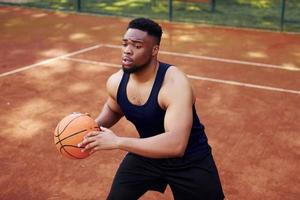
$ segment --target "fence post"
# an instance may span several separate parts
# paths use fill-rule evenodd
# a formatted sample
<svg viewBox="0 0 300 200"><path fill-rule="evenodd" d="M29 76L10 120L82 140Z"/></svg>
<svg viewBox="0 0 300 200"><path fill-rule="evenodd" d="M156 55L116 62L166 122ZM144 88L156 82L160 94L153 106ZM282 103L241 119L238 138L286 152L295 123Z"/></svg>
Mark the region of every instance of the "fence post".
<svg viewBox="0 0 300 200"><path fill-rule="evenodd" d="M283 0L281 2L281 10L280 25L280 30L283 31L284 27L284 23L285 19L284 21L285 10L285 6L286 2L287 1Z"/></svg>
<svg viewBox="0 0 300 200"><path fill-rule="evenodd" d="M77 12L81 12L81 0L76 0L76 4Z"/></svg>
<svg viewBox="0 0 300 200"><path fill-rule="evenodd" d="M211 11L214 12L215 10L216 4L216 0L211 0Z"/></svg>
<svg viewBox="0 0 300 200"><path fill-rule="evenodd" d="M168 9L169 17L169 21L172 21L173 17L173 1L172 0L168 0L168 7L169 11Z"/></svg>

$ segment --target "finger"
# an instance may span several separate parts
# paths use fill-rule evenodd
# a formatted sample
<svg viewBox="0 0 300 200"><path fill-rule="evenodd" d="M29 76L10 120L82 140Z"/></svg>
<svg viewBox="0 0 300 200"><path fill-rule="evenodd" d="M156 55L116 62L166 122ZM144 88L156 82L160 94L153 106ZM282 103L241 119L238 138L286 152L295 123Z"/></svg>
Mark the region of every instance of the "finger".
<svg viewBox="0 0 300 200"><path fill-rule="evenodd" d="M90 131L92 132L88 132L85 136L84 138L86 138L96 136L101 132L98 131Z"/></svg>
<svg viewBox="0 0 300 200"><path fill-rule="evenodd" d="M100 129L103 131L108 131L111 130L102 126L100 126Z"/></svg>
<svg viewBox="0 0 300 200"><path fill-rule="evenodd" d="M91 142L87 144L84 148L85 149L80 150L83 152L84 151L90 150L96 147L97 146L97 142L93 141L95 142Z"/></svg>
<svg viewBox="0 0 300 200"><path fill-rule="evenodd" d="M87 144L92 142L96 140L92 137L84 137L84 140L77 145L79 147L83 147Z"/></svg>

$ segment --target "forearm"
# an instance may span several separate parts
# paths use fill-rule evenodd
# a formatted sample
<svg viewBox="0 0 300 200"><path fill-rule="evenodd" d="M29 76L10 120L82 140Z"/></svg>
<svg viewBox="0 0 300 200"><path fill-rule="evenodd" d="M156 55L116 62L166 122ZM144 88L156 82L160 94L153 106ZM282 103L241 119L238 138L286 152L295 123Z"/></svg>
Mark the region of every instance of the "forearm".
<svg viewBox="0 0 300 200"><path fill-rule="evenodd" d="M118 122L123 115L119 113L112 111L107 104L105 104L101 112L95 120L96 122L99 126L108 127L108 128L113 126L114 124Z"/></svg>
<svg viewBox="0 0 300 200"><path fill-rule="evenodd" d="M187 142L178 140L176 137L175 133L167 132L152 137L146 138L135 138L121 137L119 138L118 147L119 149L134 153L143 156L153 158L163 158L180 157L184 154Z"/></svg>

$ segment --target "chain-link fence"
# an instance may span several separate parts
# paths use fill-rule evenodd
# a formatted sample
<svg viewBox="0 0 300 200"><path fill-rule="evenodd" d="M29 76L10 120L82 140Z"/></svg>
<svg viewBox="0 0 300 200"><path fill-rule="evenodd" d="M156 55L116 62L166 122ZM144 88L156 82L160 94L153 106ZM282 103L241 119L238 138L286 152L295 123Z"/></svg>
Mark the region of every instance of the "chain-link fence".
<svg viewBox="0 0 300 200"><path fill-rule="evenodd" d="M205 24L220 25L239 27L244 27L286 31L293 32L300 32L300 0L212 0L0 0L0 4L5 4L53 9L60 10L64 10L120 16L133 17L142 16L173 21L199 23Z"/></svg>

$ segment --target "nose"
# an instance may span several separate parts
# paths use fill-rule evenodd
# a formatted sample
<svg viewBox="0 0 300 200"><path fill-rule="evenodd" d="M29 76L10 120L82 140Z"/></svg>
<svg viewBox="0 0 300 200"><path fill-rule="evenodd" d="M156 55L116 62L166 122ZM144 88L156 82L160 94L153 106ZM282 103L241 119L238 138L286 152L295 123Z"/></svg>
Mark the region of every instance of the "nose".
<svg viewBox="0 0 300 200"><path fill-rule="evenodd" d="M132 50L130 46L131 45L127 45L123 47L123 53L127 55L131 55L132 54Z"/></svg>

